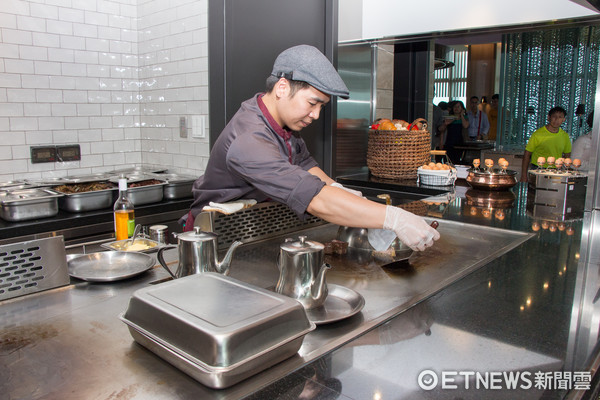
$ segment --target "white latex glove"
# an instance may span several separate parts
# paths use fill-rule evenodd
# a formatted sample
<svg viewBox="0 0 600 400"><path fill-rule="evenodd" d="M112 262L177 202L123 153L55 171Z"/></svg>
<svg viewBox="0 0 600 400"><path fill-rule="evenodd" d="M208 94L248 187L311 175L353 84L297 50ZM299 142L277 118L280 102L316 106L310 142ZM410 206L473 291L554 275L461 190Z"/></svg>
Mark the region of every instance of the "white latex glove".
<svg viewBox="0 0 600 400"><path fill-rule="evenodd" d="M344 187L344 186L337 182L335 182L331 184L332 187L336 187L344 190L357 196L362 197L363 197L362 192Z"/></svg>
<svg viewBox="0 0 600 400"><path fill-rule="evenodd" d="M393 230L401 241L415 251L422 251L433 245L434 240L438 240L440 236L439 232L435 229L428 225L424 219L414 214L394 206L386 206L386 215L383 227L385 229Z"/></svg>

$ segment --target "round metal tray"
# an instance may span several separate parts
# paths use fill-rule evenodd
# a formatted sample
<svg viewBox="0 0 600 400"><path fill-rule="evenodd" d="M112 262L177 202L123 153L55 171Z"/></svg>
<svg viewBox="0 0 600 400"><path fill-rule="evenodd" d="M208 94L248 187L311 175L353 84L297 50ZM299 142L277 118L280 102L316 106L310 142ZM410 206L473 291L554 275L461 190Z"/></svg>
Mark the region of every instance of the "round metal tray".
<svg viewBox="0 0 600 400"><path fill-rule="evenodd" d="M329 284L327 285L329 292L324 304L316 308L305 310L309 320L317 325L321 325L336 322L350 317L361 311L365 304L363 296L353 290L339 285Z"/></svg>
<svg viewBox="0 0 600 400"><path fill-rule="evenodd" d="M146 254L134 252L129 252L108 251L86 254L67 256L69 275L82 280L93 282L110 282L130 278L140 274L152 268L156 263L153 257Z"/></svg>

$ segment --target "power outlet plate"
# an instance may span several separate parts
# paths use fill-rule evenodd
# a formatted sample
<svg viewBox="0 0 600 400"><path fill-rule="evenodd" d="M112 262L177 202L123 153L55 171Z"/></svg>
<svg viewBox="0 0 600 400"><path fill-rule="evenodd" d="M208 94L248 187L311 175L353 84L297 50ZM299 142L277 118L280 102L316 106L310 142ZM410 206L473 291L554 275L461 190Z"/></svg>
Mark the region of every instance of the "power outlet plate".
<svg viewBox="0 0 600 400"><path fill-rule="evenodd" d="M186 117L182 116L179 121L180 138L187 138L187 136Z"/></svg>

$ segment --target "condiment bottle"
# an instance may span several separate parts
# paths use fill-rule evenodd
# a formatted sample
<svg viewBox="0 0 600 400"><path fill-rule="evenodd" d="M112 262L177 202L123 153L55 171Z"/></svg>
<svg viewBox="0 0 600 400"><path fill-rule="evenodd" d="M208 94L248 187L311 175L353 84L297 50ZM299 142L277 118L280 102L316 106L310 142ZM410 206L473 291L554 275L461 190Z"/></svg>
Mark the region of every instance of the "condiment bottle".
<svg viewBox="0 0 600 400"><path fill-rule="evenodd" d="M134 209L133 205L129 200L127 194L127 178L119 178L119 196L114 205L114 212L115 230L116 240L124 240L133 235L135 224Z"/></svg>

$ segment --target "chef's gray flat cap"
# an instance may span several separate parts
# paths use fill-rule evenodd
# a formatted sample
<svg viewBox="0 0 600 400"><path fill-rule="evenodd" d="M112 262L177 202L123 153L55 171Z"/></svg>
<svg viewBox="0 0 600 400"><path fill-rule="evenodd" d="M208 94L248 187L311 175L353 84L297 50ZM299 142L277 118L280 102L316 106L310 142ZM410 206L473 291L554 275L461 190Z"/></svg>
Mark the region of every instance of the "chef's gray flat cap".
<svg viewBox="0 0 600 400"><path fill-rule="evenodd" d="M305 82L324 93L331 95L339 96L346 99L350 97L348 89L336 70L327 58L315 47L308 45L299 45L283 51L276 59L273 66L272 75L278 77Z"/></svg>

